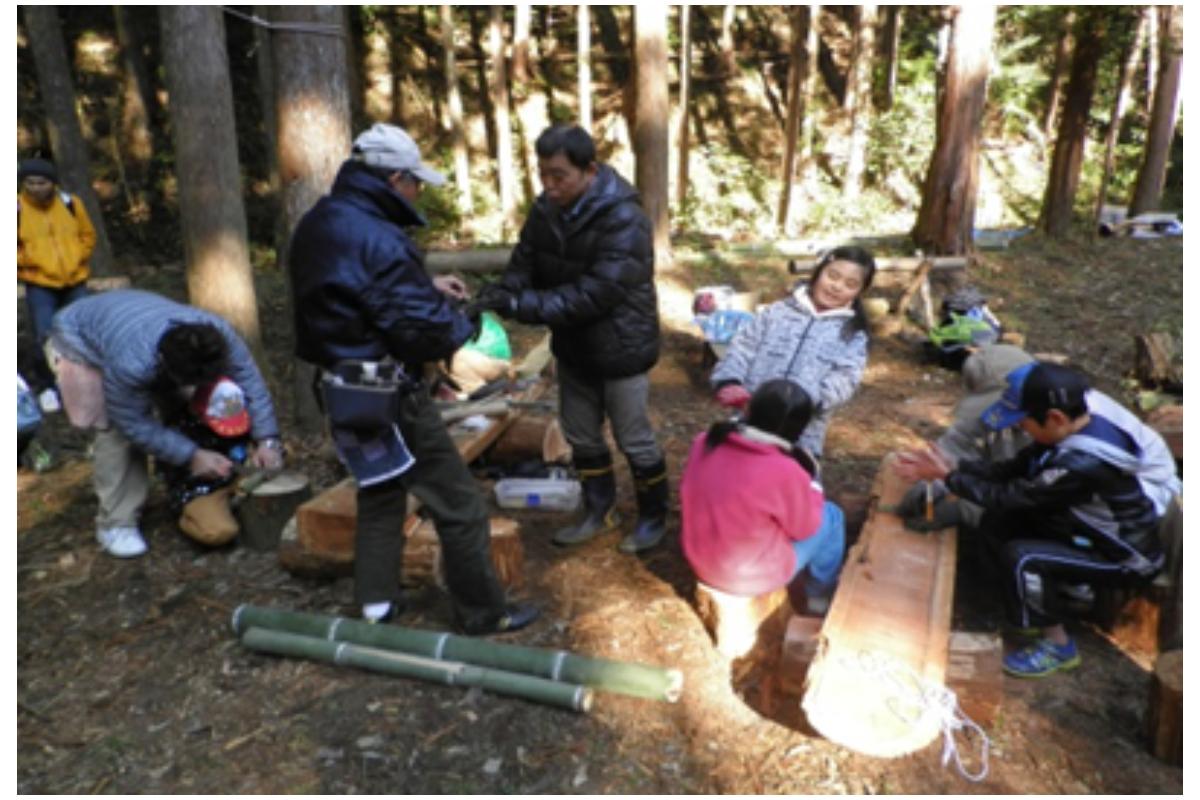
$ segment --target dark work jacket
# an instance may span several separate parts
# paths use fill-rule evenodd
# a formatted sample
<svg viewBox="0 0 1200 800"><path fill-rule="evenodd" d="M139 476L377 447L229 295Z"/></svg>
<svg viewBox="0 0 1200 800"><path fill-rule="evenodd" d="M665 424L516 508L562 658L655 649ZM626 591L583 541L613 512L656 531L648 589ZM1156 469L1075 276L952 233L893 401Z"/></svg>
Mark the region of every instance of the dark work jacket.
<svg viewBox="0 0 1200 800"><path fill-rule="evenodd" d="M1013 460L992 464L981 461L963 461L946 477L946 485L953 493L992 512L1001 514L1016 512L1036 518L1035 529L1013 533L1014 538L1045 538L1069 544L1081 536L1107 560L1128 565L1135 572L1151 575L1163 564L1163 552L1157 533L1160 514L1130 464L1141 455L1137 444L1125 431L1093 413L1093 424L1060 445L1048 446L1035 443L1021 450ZM1110 441L1092 445L1094 429ZM1111 454L1122 450L1129 454L1128 460L1114 459Z"/></svg>
<svg viewBox="0 0 1200 800"><path fill-rule="evenodd" d="M289 249L289 271L293 289L297 357L327 368L341 360L378 360L388 355L415 370L422 363L450 357L474 332L466 316L454 310L426 273L421 253L403 228L426 223L419 213L383 180L356 162L346 161L341 168L330 193L320 199L298 224Z"/></svg>
<svg viewBox="0 0 1200 800"><path fill-rule="evenodd" d="M597 175L567 221L544 196L538 198L524 226L501 284L517 295L516 319L526 323L547 325L552 333L552 351L562 365L584 376L614 379L645 373L656 363L659 353L659 326L654 278L654 259L651 224L641 207L636 190L607 165L600 165Z"/></svg>

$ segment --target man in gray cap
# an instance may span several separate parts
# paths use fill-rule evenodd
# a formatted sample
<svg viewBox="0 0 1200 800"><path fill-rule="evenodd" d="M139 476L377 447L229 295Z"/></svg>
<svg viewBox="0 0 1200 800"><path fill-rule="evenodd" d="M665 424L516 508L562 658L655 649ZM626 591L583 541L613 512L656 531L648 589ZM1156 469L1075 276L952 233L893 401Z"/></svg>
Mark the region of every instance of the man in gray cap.
<svg viewBox="0 0 1200 800"><path fill-rule="evenodd" d="M418 147L405 130L378 123L355 139L351 157L342 165L331 190L299 222L290 247L289 270L293 288L297 357L323 369L323 395L336 449L358 483L355 546L355 596L367 621L387 620L404 608L399 582L408 492L415 494L434 518L457 624L466 633L476 635L518 630L538 617L536 607L508 602L491 559L488 509L482 493L448 433L421 376L423 363L446 359L476 333L475 324L451 302L466 298L466 286L455 277L427 275L422 255L404 228L427 224L415 205L424 184L442 185L445 177L422 161ZM379 397L371 392L383 374L387 376L384 402L367 415L356 400Z"/></svg>

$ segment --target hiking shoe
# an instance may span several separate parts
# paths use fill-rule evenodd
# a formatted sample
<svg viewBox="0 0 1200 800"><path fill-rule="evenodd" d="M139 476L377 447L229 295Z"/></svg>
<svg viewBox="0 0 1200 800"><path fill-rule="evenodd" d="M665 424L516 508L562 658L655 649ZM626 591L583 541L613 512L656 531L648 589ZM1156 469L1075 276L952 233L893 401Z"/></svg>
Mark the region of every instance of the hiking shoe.
<svg viewBox="0 0 1200 800"><path fill-rule="evenodd" d="M471 636L478 636L514 632L526 627L539 618L541 612L537 607L529 604L509 603L502 614L490 621L484 622L475 621L462 623L463 632Z"/></svg>
<svg viewBox="0 0 1200 800"><path fill-rule="evenodd" d="M1073 639L1063 646L1059 646L1045 639L1041 639L1036 642L1006 656L1003 661L1003 671L1013 677L1026 678L1040 678L1045 677L1057 671L1072 669L1080 664L1081 660Z"/></svg>
<svg viewBox="0 0 1200 800"><path fill-rule="evenodd" d="M147 546L138 528L130 526L118 526L116 527L97 529L97 541L107 553L117 558L131 558L143 555L147 550Z"/></svg>

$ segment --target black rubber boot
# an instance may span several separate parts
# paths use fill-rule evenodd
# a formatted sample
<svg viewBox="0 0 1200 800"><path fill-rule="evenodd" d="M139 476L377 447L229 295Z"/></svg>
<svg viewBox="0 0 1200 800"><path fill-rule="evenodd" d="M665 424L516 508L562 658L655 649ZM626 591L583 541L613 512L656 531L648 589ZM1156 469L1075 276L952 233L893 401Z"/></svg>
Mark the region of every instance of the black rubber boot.
<svg viewBox="0 0 1200 800"><path fill-rule="evenodd" d="M638 507L638 518L633 532L624 537L617 548L626 553L636 553L650 549L661 543L666 534L666 520L668 509L669 490L665 461L660 461L650 467L641 469L632 466Z"/></svg>
<svg viewBox="0 0 1200 800"><path fill-rule="evenodd" d="M607 455L591 459L577 458L575 464L582 485L585 509L583 518L573 524L558 531L553 538L555 545L568 546L583 543L598 535L614 529L619 525L620 519L615 507L616 495L616 485L611 456Z"/></svg>

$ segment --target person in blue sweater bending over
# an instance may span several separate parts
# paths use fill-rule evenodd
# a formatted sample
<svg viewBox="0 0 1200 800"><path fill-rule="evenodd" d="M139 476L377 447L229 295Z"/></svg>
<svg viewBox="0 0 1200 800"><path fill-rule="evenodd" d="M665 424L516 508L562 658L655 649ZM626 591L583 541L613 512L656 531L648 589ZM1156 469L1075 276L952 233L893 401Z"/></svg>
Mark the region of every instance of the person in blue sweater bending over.
<svg viewBox="0 0 1200 800"><path fill-rule="evenodd" d="M1010 371L1002 397L982 414L983 423L994 431L1018 425L1034 441L1010 460L997 463L965 460L952 467L951 459L935 445L900 454L899 473L908 480L944 480L948 491L985 509L980 529L1002 572L1006 610L1011 626L1037 640L1005 656L1004 672L1017 677L1037 678L1080 665L1077 646L1066 630L1051 587L1060 583L1129 584L1149 582L1164 565L1165 557L1158 535L1159 523L1174 495L1181 489L1173 460L1160 436L1118 405L1091 407L1086 379L1074 369L1033 361Z"/></svg>

